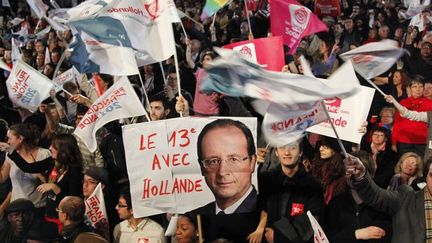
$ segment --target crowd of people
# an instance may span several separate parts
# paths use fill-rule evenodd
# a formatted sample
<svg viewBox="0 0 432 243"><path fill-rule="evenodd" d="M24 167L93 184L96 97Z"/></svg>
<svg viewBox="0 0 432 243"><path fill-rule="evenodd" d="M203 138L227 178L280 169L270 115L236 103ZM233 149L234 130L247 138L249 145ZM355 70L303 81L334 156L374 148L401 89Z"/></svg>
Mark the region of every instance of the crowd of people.
<svg viewBox="0 0 432 243"><path fill-rule="evenodd" d="M285 65L280 72L303 73L299 58L304 55L316 77L327 78L344 62L338 55L368 43L389 39L394 40L410 53L401 57L392 68L371 80L387 95L376 92L368 116L368 125L361 144L344 143L345 150L352 154L346 159L336 139L309 133L304 139L279 147L268 146L258 128L258 140L256 145L248 128L228 119L208 124L198 138L198 161L206 182L215 197L216 201L180 215L163 214L147 217L134 217L121 125L191 116L257 117L259 125L264 118L253 108L249 97L232 97L216 92L201 92L199 87L206 75L206 69L217 56L213 49L231 43L271 36L269 0L246 1L234 0L202 22L200 17L205 1L177 0L174 5L186 15L182 20L186 35L179 24L173 24L179 68L177 73L173 57L161 63L149 64L139 68L141 74L128 77L142 103L148 110L150 121L143 116L109 122L97 132L98 148L92 153L82 139L73 133L92 103L115 82L116 77L100 73L81 74L79 84L73 81L64 83L62 92L53 90L35 113L15 105L9 99L6 84L10 71L0 70L0 242L201 242L313 242L314 234L306 212L310 211L319 222L330 242L432 242L432 158L432 53L431 10L428 6L419 13L422 25L411 25L407 12L410 1L388 0L344 0L340 2L341 13L337 17L319 16L330 30L305 37L293 55L285 54ZM68 45L73 38L70 31L51 31L43 36L33 35L49 26L45 19L37 19L25 1L10 1L0 9L0 58L12 69L15 56L11 40L17 40L22 60L51 79L72 67ZM86 215L86 202L99 185L103 191L109 225L92 225ZM56 4L64 8L73 7L82 1L44 1L52 9ZM164 236L172 217L178 219L175 234ZM314 1L300 0L301 4L314 11ZM245 12L245 2L255 2L255 8ZM258 174L258 185L252 185L252 173ZM366 87L371 85L358 75L359 82ZM93 80L100 80L97 91Z"/></svg>

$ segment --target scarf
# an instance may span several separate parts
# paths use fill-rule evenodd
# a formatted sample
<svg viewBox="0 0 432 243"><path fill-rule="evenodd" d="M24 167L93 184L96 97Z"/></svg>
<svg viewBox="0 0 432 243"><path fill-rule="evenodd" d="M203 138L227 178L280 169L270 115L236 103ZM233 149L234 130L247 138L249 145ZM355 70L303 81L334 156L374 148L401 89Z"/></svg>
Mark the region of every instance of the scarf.
<svg viewBox="0 0 432 243"><path fill-rule="evenodd" d="M424 191L424 202L425 210L426 228L426 243L432 243L432 196L426 186L423 191Z"/></svg>

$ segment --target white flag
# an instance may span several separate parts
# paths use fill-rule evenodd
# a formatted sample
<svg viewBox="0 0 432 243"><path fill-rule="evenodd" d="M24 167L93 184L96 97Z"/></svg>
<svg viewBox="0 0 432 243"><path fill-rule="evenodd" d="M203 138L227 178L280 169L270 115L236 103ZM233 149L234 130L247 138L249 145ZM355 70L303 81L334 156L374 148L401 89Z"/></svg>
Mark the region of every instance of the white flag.
<svg viewBox="0 0 432 243"><path fill-rule="evenodd" d="M63 84L70 81L74 81L75 73L74 74L74 69L73 67L68 70L64 72L57 76L56 77L53 81L53 83L55 87L56 92L62 90Z"/></svg>
<svg viewBox="0 0 432 243"><path fill-rule="evenodd" d="M11 40L12 51L11 49L12 62L14 63L18 60L20 59L21 55L19 48L19 41L17 39L13 38Z"/></svg>
<svg viewBox="0 0 432 243"><path fill-rule="evenodd" d="M109 226L108 215L107 215L103 192L102 190L101 183L99 183L92 194L85 200L85 204L86 208L85 214L87 218L95 229L96 233L100 234L102 236L107 239L110 239L109 230Z"/></svg>
<svg viewBox="0 0 432 243"><path fill-rule="evenodd" d="M30 7L39 19L40 19L45 16L46 12L49 8L42 0L27 0L27 2Z"/></svg>
<svg viewBox="0 0 432 243"><path fill-rule="evenodd" d="M317 220L315 218L311 213L310 211L307 211L307 215L311 223L314 234L314 243L329 243L329 241L326 236L322 228L319 224Z"/></svg>
<svg viewBox="0 0 432 243"><path fill-rule="evenodd" d="M286 106L275 103L271 103L264 117L262 128L266 141L270 144L277 147L290 144L303 137L307 128L326 120L325 111L324 111L320 101L310 104L302 104Z"/></svg>
<svg viewBox="0 0 432 243"><path fill-rule="evenodd" d="M332 98L336 96L347 96L353 94L359 86L358 80L345 79L343 86L337 88L331 87L316 78L293 74L277 72L267 71L258 65L246 60L242 55L235 51L217 48L217 51L221 57L215 60L210 66L207 72L208 76L202 83L200 89L202 91L215 91L232 96L247 96L272 102L282 104L291 104L308 103L327 98Z"/></svg>
<svg viewBox="0 0 432 243"><path fill-rule="evenodd" d="M81 121L73 132L84 141L88 147L90 151L95 151L97 147L95 135L96 131L108 122L123 118L141 116L145 114L145 111L139 99L127 77L123 77L116 82L101 96L93 103Z"/></svg>
<svg viewBox="0 0 432 243"><path fill-rule="evenodd" d="M8 91L9 97L12 102L18 106L25 108L33 112L37 110L42 101L49 97L50 90L53 88L52 82L45 76L21 60L18 60L14 65L11 73L9 77L6 82Z"/></svg>
<svg viewBox="0 0 432 243"><path fill-rule="evenodd" d="M341 54L340 57L344 60L351 60L354 66L354 69L366 79L370 79L375 77L383 73L393 66L394 64L402 55L405 52L404 49L398 47L398 42L391 40L386 39L379 42L368 43L348 52Z"/></svg>
<svg viewBox="0 0 432 243"><path fill-rule="evenodd" d="M175 45L170 14L168 1L148 0L131 0L115 1L100 0L89 8L84 11L77 11L77 9L82 9L82 4L68 11L70 17L69 22L79 33L84 32L95 39L103 43L119 46L132 48L137 51L136 56L138 65L143 65L162 61L167 59L174 54L175 49Z"/></svg>
<svg viewBox="0 0 432 243"><path fill-rule="evenodd" d="M44 64L50 63L51 61L51 59L49 49L47 46L45 52Z"/></svg>

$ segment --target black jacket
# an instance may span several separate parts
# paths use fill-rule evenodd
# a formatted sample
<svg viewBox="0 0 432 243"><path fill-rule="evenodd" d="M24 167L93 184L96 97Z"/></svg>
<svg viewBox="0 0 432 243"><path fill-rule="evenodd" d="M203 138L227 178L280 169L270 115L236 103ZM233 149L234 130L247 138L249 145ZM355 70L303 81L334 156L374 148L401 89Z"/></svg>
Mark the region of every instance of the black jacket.
<svg viewBox="0 0 432 243"><path fill-rule="evenodd" d="M272 227L275 232L274 239L275 243L280 242L313 242L313 233L306 212L310 210L313 215L319 220L323 217L324 203L322 187L318 181L305 171L303 164L299 162L299 169L295 175L291 178L287 177L282 171L281 166L272 171L261 174L259 179L260 189L260 203L263 210L267 212L268 216L267 223L267 227Z"/></svg>

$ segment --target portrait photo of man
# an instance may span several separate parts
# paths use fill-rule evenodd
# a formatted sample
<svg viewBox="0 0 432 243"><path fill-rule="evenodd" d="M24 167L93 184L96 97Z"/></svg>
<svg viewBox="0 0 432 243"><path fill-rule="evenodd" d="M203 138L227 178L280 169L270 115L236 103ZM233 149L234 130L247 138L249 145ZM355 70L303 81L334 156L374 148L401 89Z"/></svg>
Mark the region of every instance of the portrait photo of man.
<svg viewBox="0 0 432 243"><path fill-rule="evenodd" d="M252 174L254 173L256 164L256 150L253 136L251 131L246 125L239 121L228 119L219 119L207 124L202 130L198 137L197 146L198 161L200 166L201 172L205 179L206 183L215 197L215 201L192 211L194 213L213 215L220 215L238 213L248 213L255 210L257 201L257 192L252 183Z"/></svg>

